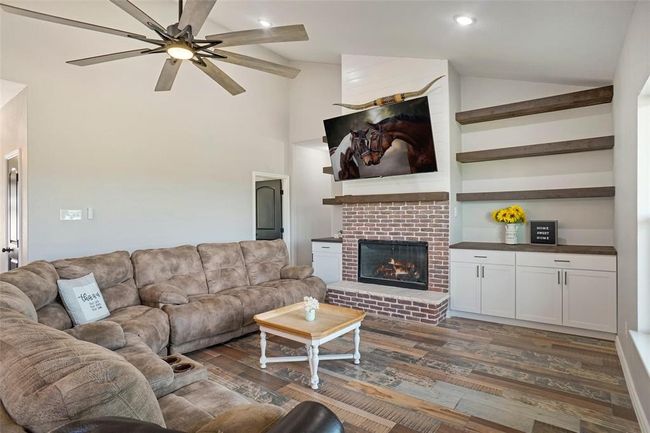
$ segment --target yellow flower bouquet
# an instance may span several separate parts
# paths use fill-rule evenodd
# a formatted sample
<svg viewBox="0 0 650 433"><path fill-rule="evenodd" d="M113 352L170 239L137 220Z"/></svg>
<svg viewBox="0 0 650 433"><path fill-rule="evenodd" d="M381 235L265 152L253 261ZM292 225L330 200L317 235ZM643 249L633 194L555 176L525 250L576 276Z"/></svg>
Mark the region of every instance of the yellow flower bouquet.
<svg viewBox="0 0 650 433"><path fill-rule="evenodd" d="M526 222L526 214L522 207L518 205L513 205L509 207L495 210L491 214L492 219L496 222L503 223L505 224L505 244L517 244L518 240L518 235L517 235L519 224L522 224Z"/></svg>
<svg viewBox="0 0 650 433"><path fill-rule="evenodd" d="M500 223L510 224L525 223L526 221L526 214L522 207L518 205L513 205L506 208L494 210L491 215L493 220Z"/></svg>

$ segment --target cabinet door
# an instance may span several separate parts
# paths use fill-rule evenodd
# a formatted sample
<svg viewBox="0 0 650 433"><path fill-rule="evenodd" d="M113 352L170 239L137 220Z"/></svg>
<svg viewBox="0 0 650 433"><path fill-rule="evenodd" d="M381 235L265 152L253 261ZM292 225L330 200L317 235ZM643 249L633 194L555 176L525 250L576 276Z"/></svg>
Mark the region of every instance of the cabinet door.
<svg viewBox="0 0 650 433"><path fill-rule="evenodd" d="M521 266L517 266L516 277L516 318L518 319L553 324L562 325L563 319L562 308L563 296L562 291L561 270L550 268L544 268Z"/></svg>
<svg viewBox="0 0 650 433"><path fill-rule="evenodd" d="M312 265L314 270L314 275L319 277L327 284L341 281L342 270L341 255L334 253L329 253L313 252L313 261Z"/></svg>
<svg viewBox="0 0 650 433"><path fill-rule="evenodd" d="M617 302L616 289L617 285L615 272L576 270L565 270L563 274L564 287L563 292L564 301L563 324L567 326L615 333L617 329L617 317L616 310Z"/></svg>
<svg viewBox="0 0 650 433"><path fill-rule="evenodd" d="M481 313L480 278L480 265L471 263L453 262L451 265L451 291L450 295L451 299L451 308L459 311Z"/></svg>
<svg viewBox="0 0 650 433"><path fill-rule="evenodd" d="M502 265L482 265L481 272L481 313L489 315L510 318L515 318L515 288L516 272L514 266Z"/></svg>

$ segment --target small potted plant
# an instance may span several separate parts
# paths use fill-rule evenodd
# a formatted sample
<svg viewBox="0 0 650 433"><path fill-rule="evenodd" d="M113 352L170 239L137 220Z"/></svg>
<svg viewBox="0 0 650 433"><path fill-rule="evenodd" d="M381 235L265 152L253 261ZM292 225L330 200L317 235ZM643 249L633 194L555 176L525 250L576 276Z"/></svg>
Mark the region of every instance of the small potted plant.
<svg viewBox="0 0 650 433"><path fill-rule="evenodd" d="M497 222L505 224L505 244L518 244L518 236L517 236L519 225L526 222L526 214L522 207L518 205L513 205L506 208L496 210L492 212L492 219Z"/></svg>
<svg viewBox="0 0 650 433"><path fill-rule="evenodd" d="M308 321L314 321L316 316L316 312L319 308L319 303L317 299L312 297L304 297L304 301L305 319Z"/></svg>

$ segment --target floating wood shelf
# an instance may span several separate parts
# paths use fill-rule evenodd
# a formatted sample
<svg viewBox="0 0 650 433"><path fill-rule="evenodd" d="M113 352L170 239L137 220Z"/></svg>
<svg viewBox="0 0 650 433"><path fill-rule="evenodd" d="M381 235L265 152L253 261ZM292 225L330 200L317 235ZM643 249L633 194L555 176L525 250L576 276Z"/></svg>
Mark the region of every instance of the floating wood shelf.
<svg viewBox="0 0 650 433"><path fill-rule="evenodd" d="M612 246L571 245L552 245L530 244L522 244L510 245L502 243L480 242L462 242L450 245L451 249L495 250L502 251L540 252L576 254L611 255L617 255L616 249Z"/></svg>
<svg viewBox="0 0 650 433"><path fill-rule="evenodd" d="M613 95L613 85L603 87L530 100L460 112L457 112L455 116L457 122L464 125L469 124L503 119L562 110L588 106L602 104L611 102Z"/></svg>
<svg viewBox="0 0 650 433"><path fill-rule="evenodd" d="M328 143L327 138L328 137L324 136L322 138L322 142L327 144Z"/></svg>
<svg viewBox="0 0 650 433"><path fill-rule="evenodd" d="M509 191L489 192L457 193L457 201L492 201L515 200L559 199L599 198L604 197L614 197L615 193L615 187L605 187L576 188L562 189L540 190Z"/></svg>
<svg viewBox="0 0 650 433"><path fill-rule="evenodd" d="M333 168L330 166L326 167L322 167L324 168L322 170L324 174L328 174L333 175Z"/></svg>
<svg viewBox="0 0 650 433"><path fill-rule="evenodd" d="M520 158L584 152L609 149L614 148L614 136L604 136L600 137L546 143L529 145L467 152L461 152L456 154L456 161L464 163L468 163L499 160Z"/></svg>
<svg viewBox="0 0 650 433"><path fill-rule="evenodd" d="M422 192L420 193L406 193L386 194L364 195L349 195L337 196L333 198L324 198L322 201L324 205L338 205L345 204L368 203L397 202L435 201L445 201L449 200L449 192Z"/></svg>

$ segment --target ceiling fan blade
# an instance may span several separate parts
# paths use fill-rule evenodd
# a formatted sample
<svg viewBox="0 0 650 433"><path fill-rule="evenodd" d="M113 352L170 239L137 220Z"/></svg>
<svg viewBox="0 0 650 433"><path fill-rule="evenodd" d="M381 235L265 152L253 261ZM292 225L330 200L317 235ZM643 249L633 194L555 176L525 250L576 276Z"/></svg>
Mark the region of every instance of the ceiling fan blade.
<svg viewBox="0 0 650 433"><path fill-rule="evenodd" d="M213 52L218 55L224 57L215 59L213 60L221 61L233 64L258 70L265 72L282 76L288 78L295 78L300 73L300 69L295 68L264 60L236 53L216 49L212 49Z"/></svg>
<svg viewBox="0 0 650 433"><path fill-rule="evenodd" d="M305 41L309 39L306 31L304 25L294 25L239 31L210 35L205 37L206 40L221 40L222 42L219 47L237 46L280 42Z"/></svg>
<svg viewBox="0 0 650 433"><path fill-rule="evenodd" d="M224 72L212 63L206 59L202 59L203 64L198 61L192 61L195 65L209 76L232 95L236 95L245 92L245 89L242 87Z"/></svg>
<svg viewBox="0 0 650 433"><path fill-rule="evenodd" d="M168 58L165 63L163 67L157 83L154 91L167 91L171 90L172 86L182 62L182 60Z"/></svg>
<svg viewBox="0 0 650 433"><path fill-rule="evenodd" d="M7 12L27 17L55 23L110 34L130 38L143 40L147 39L145 36L120 30L69 19L41 13L8 5L0 3L0 7Z"/></svg>
<svg viewBox="0 0 650 433"><path fill-rule="evenodd" d="M217 0L186 0L186 2L181 16L179 21L178 28L182 30L189 25L192 27L192 34L197 35L207 19Z"/></svg>
<svg viewBox="0 0 650 433"><path fill-rule="evenodd" d="M139 8L128 0L109 0L114 4L152 30L156 29L162 32L166 31L164 27L163 27L152 18Z"/></svg>
<svg viewBox="0 0 650 433"><path fill-rule="evenodd" d="M140 56L147 54L152 50L146 49L136 49L138 50L133 50L102 55L79 59L65 62L77 66L87 66L117 60Z"/></svg>

